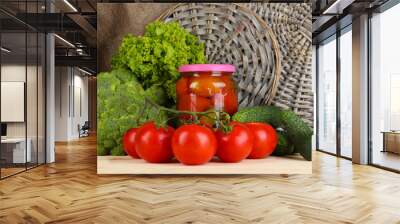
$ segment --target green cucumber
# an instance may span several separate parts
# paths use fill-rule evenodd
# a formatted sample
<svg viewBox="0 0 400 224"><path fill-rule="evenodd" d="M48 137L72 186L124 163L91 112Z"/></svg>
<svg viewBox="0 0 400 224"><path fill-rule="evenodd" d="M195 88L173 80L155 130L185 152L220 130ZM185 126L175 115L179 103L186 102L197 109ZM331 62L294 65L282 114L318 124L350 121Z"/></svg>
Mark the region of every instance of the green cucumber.
<svg viewBox="0 0 400 224"><path fill-rule="evenodd" d="M240 111L233 115L232 120L242 122L258 122L267 123L271 125L276 128L279 126L280 122L280 115L281 111L280 108L273 106L255 106L253 107L249 107L241 109Z"/></svg>
<svg viewBox="0 0 400 224"><path fill-rule="evenodd" d="M289 155L294 154L294 146L288 139L286 135L283 131L278 131L277 129L278 137L278 144L272 155L281 156Z"/></svg>
<svg viewBox="0 0 400 224"><path fill-rule="evenodd" d="M311 141L313 133L312 129L296 114L292 111L288 110L282 110L275 106L261 106L257 106L244 108L240 110L240 111L233 115L232 120L240 122L259 122L271 124L275 129L282 128L285 132L286 139L290 139L290 141L294 146L294 151L300 153L306 160L311 161L312 148Z"/></svg>

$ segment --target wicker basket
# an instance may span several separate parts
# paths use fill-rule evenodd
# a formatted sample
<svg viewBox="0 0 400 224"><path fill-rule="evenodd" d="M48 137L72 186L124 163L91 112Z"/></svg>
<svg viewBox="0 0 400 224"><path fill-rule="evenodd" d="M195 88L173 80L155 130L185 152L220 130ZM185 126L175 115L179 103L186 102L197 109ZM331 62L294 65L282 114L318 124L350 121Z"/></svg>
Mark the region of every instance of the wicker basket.
<svg viewBox="0 0 400 224"><path fill-rule="evenodd" d="M245 7L238 4L196 3L182 3L173 7L160 16L158 20L169 21L178 21L185 29L198 36L201 40L205 42L206 53L209 63L228 63L233 64L237 67L237 71L234 76L235 81L238 83L239 105L244 106L264 104L271 104L276 94L281 73L281 62L279 48L277 40L271 28L254 12Z"/></svg>
<svg viewBox="0 0 400 224"><path fill-rule="evenodd" d="M299 115L311 126L313 122L313 103L312 74L311 70L312 64L312 36L311 29L312 25L311 10L311 4L304 3L300 4L274 3L249 3L244 5L261 16L263 20L267 22L277 37L279 44L282 61L282 70L277 93L274 98L272 104L276 105L283 108L290 108Z"/></svg>

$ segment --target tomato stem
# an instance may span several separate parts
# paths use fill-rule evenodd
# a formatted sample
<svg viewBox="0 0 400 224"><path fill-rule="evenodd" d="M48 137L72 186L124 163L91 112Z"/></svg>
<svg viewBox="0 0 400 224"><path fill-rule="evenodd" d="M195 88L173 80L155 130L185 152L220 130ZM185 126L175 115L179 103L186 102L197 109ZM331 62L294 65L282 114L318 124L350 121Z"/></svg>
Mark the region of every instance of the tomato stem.
<svg viewBox="0 0 400 224"><path fill-rule="evenodd" d="M161 110L175 114L179 115L184 114L185 114L189 115L193 117L193 122L196 124L200 123L199 120L199 116L207 117L208 118L215 121L217 128L220 129L225 132L230 132L232 128L232 127L229 126L230 120L231 119L229 114L224 111L217 111L214 109L209 110L200 112L188 111L181 111L165 107L158 104L148 98L145 98L145 103L148 103L160 110ZM209 114L213 114L217 115L214 117ZM165 123L169 121L171 119L168 119ZM177 117L179 116L175 116L173 118Z"/></svg>
<svg viewBox="0 0 400 224"><path fill-rule="evenodd" d="M211 113L220 113L225 115L223 116L226 116L230 117L228 116L230 115L223 111L218 111L214 110L214 109L201 112L187 111L185 111L181 110L181 111L165 107L160 105L156 103L150 99L148 98L146 98L144 99L152 105L162 110L173 113L177 114L181 114L198 115L202 115L206 116Z"/></svg>

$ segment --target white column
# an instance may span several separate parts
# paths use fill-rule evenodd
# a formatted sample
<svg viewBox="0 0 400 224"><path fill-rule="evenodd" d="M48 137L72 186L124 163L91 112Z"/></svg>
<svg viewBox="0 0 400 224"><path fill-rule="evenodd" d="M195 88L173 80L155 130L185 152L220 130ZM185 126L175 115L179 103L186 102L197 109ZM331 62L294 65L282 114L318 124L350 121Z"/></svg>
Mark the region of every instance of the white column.
<svg viewBox="0 0 400 224"><path fill-rule="evenodd" d="M46 125L46 141L47 145L46 152L46 163L51 163L55 161L55 147L54 143L55 129L55 51L54 34L47 34L46 41L47 48L46 57L47 62L46 73L47 74L46 79L47 90L46 95L46 101L47 105L46 110Z"/></svg>
<svg viewBox="0 0 400 224"><path fill-rule="evenodd" d="M55 146L54 142L55 130L55 45L54 34L50 33L46 35L46 163L50 163L55 162ZM46 1L46 12L51 13L49 12L54 12L54 6L50 1Z"/></svg>
<svg viewBox="0 0 400 224"><path fill-rule="evenodd" d="M368 164L368 38L368 15L361 15L361 16L353 20L352 29L353 32L352 37L352 48L353 52L352 59L353 64L352 69L353 69L352 92L353 96L352 107L352 159L354 163L363 164Z"/></svg>

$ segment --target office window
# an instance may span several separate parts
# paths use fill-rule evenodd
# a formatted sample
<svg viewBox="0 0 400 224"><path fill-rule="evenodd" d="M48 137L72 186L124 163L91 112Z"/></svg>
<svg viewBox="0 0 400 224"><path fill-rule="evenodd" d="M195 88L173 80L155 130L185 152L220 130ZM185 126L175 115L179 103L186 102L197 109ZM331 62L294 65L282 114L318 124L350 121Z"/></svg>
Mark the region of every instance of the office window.
<svg viewBox="0 0 400 224"><path fill-rule="evenodd" d="M351 26L344 30L340 38L340 145L340 154L345 157L352 158L352 37Z"/></svg>
<svg viewBox="0 0 400 224"><path fill-rule="evenodd" d="M324 43L320 44L318 50L318 112L318 149L321 150L332 153L336 153L336 41L335 37L333 37Z"/></svg>
<svg viewBox="0 0 400 224"><path fill-rule="evenodd" d="M371 38L372 42L371 57L372 61L371 65L372 69L371 76L371 119L372 151L371 155L372 163L378 165L393 169L400 170L400 105L399 101L400 91L400 65L399 61L400 43L400 28L398 24L400 20L400 6L399 4L381 13L373 15L371 22Z"/></svg>

